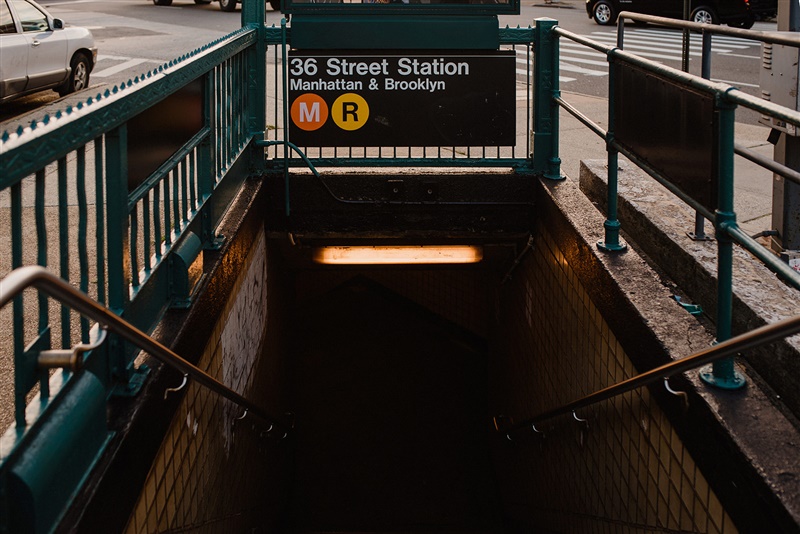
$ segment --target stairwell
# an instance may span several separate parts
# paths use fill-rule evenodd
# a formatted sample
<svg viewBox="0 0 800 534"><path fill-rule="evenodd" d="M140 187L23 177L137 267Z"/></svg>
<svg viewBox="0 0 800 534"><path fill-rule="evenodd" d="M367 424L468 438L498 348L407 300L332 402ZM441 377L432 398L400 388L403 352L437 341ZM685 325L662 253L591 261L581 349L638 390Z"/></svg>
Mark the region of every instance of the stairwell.
<svg viewBox="0 0 800 534"><path fill-rule="evenodd" d="M296 410L295 456L288 532L416 532L500 532L502 527L490 462L487 408L486 349L480 341L440 320L431 320L430 313L365 279L357 279L303 305L297 311L290 368L293 403Z"/></svg>

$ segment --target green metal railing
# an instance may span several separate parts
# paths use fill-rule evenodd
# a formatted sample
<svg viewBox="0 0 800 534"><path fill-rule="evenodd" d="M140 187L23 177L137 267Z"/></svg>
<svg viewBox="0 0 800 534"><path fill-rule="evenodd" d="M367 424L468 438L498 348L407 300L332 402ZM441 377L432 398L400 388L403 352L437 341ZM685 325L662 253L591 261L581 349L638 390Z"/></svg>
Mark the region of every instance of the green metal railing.
<svg viewBox="0 0 800 534"><path fill-rule="evenodd" d="M243 120L251 111L247 105L248 76L244 57L255 44L256 31L245 29L119 86L92 97L77 106L0 137L0 190L9 198L11 256L3 258L0 269L2 275L25 264L58 265L58 275L68 281L79 275L79 288L141 328L151 329L165 308L177 297L168 290L167 259L180 240L191 232L200 236L207 246L214 240L214 228L227 206L211 199L215 189L236 189L246 174L230 172L252 137ZM136 188L129 188L128 123L169 95L200 78L207 96L203 105L204 123L196 134ZM25 368L25 347L30 344L38 350L49 345L49 306L39 297L37 338L32 340L21 298L14 301L14 359L17 373L15 418L18 426L25 427L25 399L35 380L46 391L47 374ZM65 306L60 308L60 345L69 346L77 340L72 328L75 318ZM118 378L130 379L133 352L117 351L121 358L109 371ZM88 322L80 319L80 340L88 341ZM56 206L57 224L48 224L52 204ZM77 233L73 228L72 219L77 217Z"/></svg>
<svg viewBox="0 0 800 534"><path fill-rule="evenodd" d="M10 253L0 255L0 278L25 265L38 265L49 269L141 332L151 332L168 306L186 306L193 288L178 284L204 248L219 246L215 229L250 171L249 144L264 132L263 92L265 67L257 67L264 56L263 23L251 25L137 77L15 131L0 133L0 209L7 209L9 224L0 230L0 239ZM135 367L134 358L144 345L116 330L87 357L71 358L87 364L79 374L68 364L61 372L37 363L40 356L89 342L92 315L79 313L80 307L57 302L41 292L32 299L21 294L14 297L11 306L0 309L0 322L9 342L0 344L3 359L14 362L13 424L0 440L0 532L27 531L18 520L22 508L36 509L23 520L37 522L36 531L49 530L56 523L108 441L106 406L109 396L136 394L148 371L147 366ZM161 103L187 105L196 118L193 132L171 143L167 155L142 179L132 171L147 156L137 151L135 136L148 132L147 124ZM46 473L24 459L33 442L55 432L59 438L36 446L63 468ZM27 497L10 505L13 480L49 481L54 491L38 496L33 488ZM156 129L149 150L158 153L161 130Z"/></svg>
<svg viewBox="0 0 800 534"><path fill-rule="evenodd" d="M77 282L78 289L144 334L152 329L168 306L188 304L192 287L176 289L176 283L203 249L220 245L214 230L244 180L255 171L288 175L292 167L509 167L560 180L558 108L564 108L606 140L609 150L609 205L603 249L622 250L616 210L617 154L625 155L670 188L670 182L614 139L612 122L606 132L561 98L558 84L559 38L568 38L605 53L611 62L621 59L716 96L724 119L720 206L714 214L673 187L672 191L715 223L720 244L720 269L718 338L722 343L730 337L731 242L737 241L798 288L799 276L740 231L732 208L733 111L740 104L800 125L800 114L746 95L726 84L716 84L600 44L561 29L554 20L540 18L532 28L498 29L500 47L521 48L530 66L522 74L526 117L514 147L296 147L287 136L286 55L292 36L285 20L280 27L264 27L264 3L244 2L243 28L202 48L17 131L0 133L0 207L9 207L9 229L0 229L0 240L8 236L9 255L0 255L0 277L27 264L50 268L62 279ZM0 440L0 532L8 532L11 513L7 500L8 459L69 416L75 430L55 454L69 466L60 474L66 490L48 506L47 524L56 525L65 505L106 444L105 405L110 394L132 395L146 370L134 368L133 357L147 340L118 330L87 359L87 367L81 374L66 370L53 376L33 356L51 350L53 344L68 347L89 341L91 313L52 302L41 292L34 302L15 295L10 315L0 306L0 324L13 324L13 360L15 368L15 426ZM131 176L136 121L171 97L199 88L198 126L143 177ZM37 385L40 393L34 403L27 402ZM68 410L76 403L83 407L79 416ZM116 321L103 314L107 324Z"/></svg>
<svg viewBox="0 0 800 534"><path fill-rule="evenodd" d="M552 30L547 34L556 42L553 46L558 49L558 38L566 38L605 54L609 62L609 95L614 95L616 62L624 62L675 83L686 91L696 91L713 97L719 117L717 133L717 197L714 211L683 191L670 177L665 176L636 151L619 143L615 137L615 121L614 98L609 98L608 130L602 128L561 97L556 88L551 93L552 101L572 115L596 134L605 140L608 154L608 193L604 240L598 243L599 249L610 252L625 251L625 244L619 239L620 225L617 212L618 182L618 158L621 153L705 218L714 224L718 246L718 278L716 320L717 342L727 341L732 335L733 282L733 244L736 243L759 259L770 269L795 288L800 289L800 275L754 239L749 236L737 225L733 202L734 194L734 156L737 150L734 138L735 113L737 106L743 106L794 125L800 125L800 112L777 105L746 93L728 84L714 82L631 54L618 47L611 47L545 22ZM709 33L727 33L772 43L789 44L800 48L800 37L764 32L730 29L720 29L712 26L624 12L619 17L648 23ZM699 375L708 384L727 389L738 389L745 384L744 377L735 371L733 357L713 362L712 370L703 369ZM768 163L743 151L740 147L737 151L762 165L775 170L792 179L792 171L774 162Z"/></svg>
<svg viewBox="0 0 800 534"><path fill-rule="evenodd" d="M10 254L0 255L0 279L26 265L37 265L68 282L138 332L149 333L169 306L187 306L192 290L179 284L203 249L220 246L215 229L245 179L255 171L288 173L292 166L493 166L532 171L533 149L528 133L539 114L531 112L533 70L524 73L526 120L518 122L518 145L509 147L407 147L374 154L355 147L311 150L296 156L285 140L287 108L284 80L285 55L292 37L285 21L280 28L264 26L263 3L243 3L243 29L58 112L10 132L0 132L0 209L8 208L8 227L0 228L0 240L7 240ZM105 419L108 397L135 395L147 374L145 366L135 368L134 357L143 346L152 350L144 336L129 336L127 327L112 328L103 344L89 345L91 332L101 332L94 306L89 313L73 302L67 305L40 292L36 295L17 294L11 298L12 308L0 306L0 323L14 327L2 349L15 366L14 423L0 440L0 532L15 531L18 506L9 504L10 480L36 480L45 484L58 480L59 488L24 505L37 511L26 518L53 527L109 440ZM164 118L152 114L176 104L198 117L189 134L158 147L159 129L148 139L147 122ZM35 443L54 433L60 437L44 445L54 462L66 465L58 472L28 472L35 465L22 460ZM498 29L502 47L523 48L525 57L538 65L533 29ZM165 155L143 174L135 170L143 159L137 143L145 136L145 147L161 150ZM533 145L557 138L552 123L540 123ZM37 363L56 352L62 355L63 372ZM118 322L103 313L105 325ZM549 156L542 164L553 165Z"/></svg>

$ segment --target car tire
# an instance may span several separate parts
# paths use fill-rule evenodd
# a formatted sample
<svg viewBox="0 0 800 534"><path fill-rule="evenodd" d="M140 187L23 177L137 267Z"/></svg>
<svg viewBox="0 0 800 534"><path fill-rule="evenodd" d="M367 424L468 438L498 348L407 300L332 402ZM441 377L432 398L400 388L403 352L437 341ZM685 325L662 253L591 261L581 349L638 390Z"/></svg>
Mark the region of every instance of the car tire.
<svg viewBox="0 0 800 534"><path fill-rule="evenodd" d="M70 62L71 70L69 77L64 84L57 88L57 92L62 96L87 88L89 84L89 80L91 69L90 62L87 56L81 53L76 53Z"/></svg>
<svg viewBox="0 0 800 534"><path fill-rule="evenodd" d="M269 0L269 4L273 11L279 12L280 10L281 4L280 0Z"/></svg>
<svg viewBox="0 0 800 534"><path fill-rule="evenodd" d="M172 4L172 0L153 0L154 5L161 6L169 6Z"/></svg>
<svg viewBox="0 0 800 534"><path fill-rule="evenodd" d="M718 24L719 22L718 18L716 14L713 9L707 6L699 6L693 10L689 19L693 22L712 24Z"/></svg>
<svg viewBox="0 0 800 534"><path fill-rule="evenodd" d="M592 15L595 22L600 25L610 25L616 23L616 13L615 13L612 5L606 0L598 0L592 8Z"/></svg>
<svg viewBox="0 0 800 534"><path fill-rule="evenodd" d="M222 11L231 12L235 11L237 2L236 0L219 0L220 8Z"/></svg>

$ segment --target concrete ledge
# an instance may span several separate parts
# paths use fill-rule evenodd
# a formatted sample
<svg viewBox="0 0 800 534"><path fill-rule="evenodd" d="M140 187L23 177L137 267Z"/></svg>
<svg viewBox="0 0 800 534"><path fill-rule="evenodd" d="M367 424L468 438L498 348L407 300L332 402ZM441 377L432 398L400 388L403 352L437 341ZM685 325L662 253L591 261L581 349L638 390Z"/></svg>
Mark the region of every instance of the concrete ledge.
<svg viewBox="0 0 800 534"><path fill-rule="evenodd" d="M662 388L653 385L650 389L741 532L796 532L800 524L800 432L774 404L774 400L750 379L748 387L734 392L712 389L701 382L697 372L687 372L672 379L671 384L689 395L689 409L683 412L677 401ZM670 296L671 291L634 249L622 254L603 254L595 246L603 236L603 217L571 179L557 183L545 181L537 200L539 219L556 238L565 256L626 352L640 371L681 358L707 347L712 338L694 317L682 310ZM662 203L664 217L669 220L676 216L675 209ZM642 193L658 205L663 198Z"/></svg>
<svg viewBox="0 0 800 534"><path fill-rule="evenodd" d="M716 291L717 241L700 242L691 240L685 233L694 229L694 211L677 199L657 182L629 163L621 162L619 177L619 216L623 230L645 254L651 258L695 303L700 304L711 319L715 320L717 297ZM734 335L746 332L769 323L800 314L800 294L780 281L772 272L740 247L734 247L734 281L733 328ZM796 418L800 412L800 335L762 348L745 355L745 361L774 390L778 397ZM607 205L607 169L604 161L592 160L581 162L580 189L604 212ZM706 233L713 236L713 227L706 222Z"/></svg>

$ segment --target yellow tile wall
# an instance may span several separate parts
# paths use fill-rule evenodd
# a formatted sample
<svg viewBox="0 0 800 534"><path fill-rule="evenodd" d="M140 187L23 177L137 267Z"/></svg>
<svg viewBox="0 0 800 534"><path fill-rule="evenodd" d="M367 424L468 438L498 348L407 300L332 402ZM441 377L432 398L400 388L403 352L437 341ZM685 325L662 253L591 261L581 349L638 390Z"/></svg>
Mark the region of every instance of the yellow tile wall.
<svg viewBox="0 0 800 534"><path fill-rule="evenodd" d="M265 522L264 514L270 513L269 492L264 490L264 485L278 482L263 479L268 471L263 464L273 454L280 455L280 441L259 437L266 426L251 415L240 422L234 422L231 413L238 413L238 409L205 388L189 380L186 394L157 455L127 526L126 533L133 534L175 531L209 532L244 532ZM265 241L262 233L245 262L231 295L198 366L219 380L223 381L223 354L221 339L226 322L247 273L251 269L258 254L265 255ZM254 365L243 372L251 377L260 370ZM248 397L258 395L257 391L238 391ZM230 428L230 442L223 438Z"/></svg>
<svg viewBox="0 0 800 534"><path fill-rule="evenodd" d="M518 524L546 531L584 533L655 532L672 531L706 533L737 532L734 525L662 411L645 387L578 412L577 416L588 421L584 424L566 416L541 424L543 433L525 432L510 440L499 440L495 449L498 481L507 515ZM537 237L535 251L527 258L505 292L498 352L491 357L491 389L495 413L505 413L519 420L573 400L637 373L632 363L553 239L545 233Z"/></svg>

